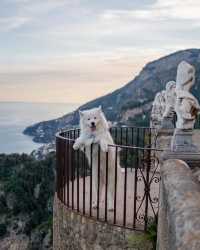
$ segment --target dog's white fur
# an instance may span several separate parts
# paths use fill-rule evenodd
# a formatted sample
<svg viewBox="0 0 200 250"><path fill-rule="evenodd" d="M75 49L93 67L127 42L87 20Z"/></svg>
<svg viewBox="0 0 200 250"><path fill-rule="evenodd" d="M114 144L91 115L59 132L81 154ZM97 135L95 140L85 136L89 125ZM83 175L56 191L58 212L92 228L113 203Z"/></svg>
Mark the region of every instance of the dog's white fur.
<svg viewBox="0 0 200 250"><path fill-rule="evenodd" d="M101 200L102 189L106 182L106 152L108 152L108 209L113 211L114 191L115 164L115 148L107 145L114 144L112 137L109 131L109 125L102 111L101 107L83 111L79 111L80 115L80 137L76 139L76 140L73 146L75 150L79 149L83 150L85 148L86 155L89 165L91 165L91 146L93 143L92 150L92 167L93 187L95 192L95 196L93 200L93 208L97 208L97 201L98 179L98 156L99 144L100 146L100 165L99 196Z"/></svg>

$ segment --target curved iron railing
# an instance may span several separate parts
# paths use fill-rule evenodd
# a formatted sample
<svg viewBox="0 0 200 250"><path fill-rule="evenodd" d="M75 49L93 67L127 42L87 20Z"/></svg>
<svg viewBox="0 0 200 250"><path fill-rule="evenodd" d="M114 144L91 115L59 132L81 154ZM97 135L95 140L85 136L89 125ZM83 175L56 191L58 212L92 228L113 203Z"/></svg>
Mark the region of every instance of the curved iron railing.
<svg viewBox="0 0 200 250"><path fill-rule="evenodd" d="M109 145L109 149L107 153L102 152L99 145L92 144L87 154L86 149L74 151L73 146L74 142L79 135L80 129L75 129L59 132L56 136L57 174L57 183L56 187L57 195L61 202L69 209L71 209L85 216L114 225L137 230L146 230L150 221L154 219L157 214L158 208L159 186L160 177L158 156L160 151L156 149L156 130L148 128L124 127L112 127L111 131L115 144ZM96 170L96 175L93 174Z"/></svg>

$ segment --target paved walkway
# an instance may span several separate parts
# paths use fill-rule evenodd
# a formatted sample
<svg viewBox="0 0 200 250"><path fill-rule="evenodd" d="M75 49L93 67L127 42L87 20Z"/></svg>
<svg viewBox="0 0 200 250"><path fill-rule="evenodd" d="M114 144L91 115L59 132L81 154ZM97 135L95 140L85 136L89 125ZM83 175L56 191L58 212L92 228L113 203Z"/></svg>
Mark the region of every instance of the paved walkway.
<svg viewBox="0 0 200 250"><path fill-rule="evenodd" d="M136 228L141 229L144 227L144 218L145 210L149 211L148 212L148 217L154 216L154 212L157 213L158 207L159 184L160 183L156 181L160 178L158 173L153 174L151 171L149 175L150 189L150 195L147 200L147 196L145 190L146 188L144 179L146 180L147 172L138 170L137 179L137 185L135 188L135 170L127 172L127 183L126 200L124 201L125 194L124 187L125 174L118 170L117 183L117 191L116 214L116 224L120 225L124 225L128 227L133 227L135 217L135 223ZM77 179L74 180L74 209L77 209L79 202L79 212L83 214L83 193L84 187L83 183L83 178L79 178L79 200L78 202L77 187ZM85 178L85 211L86 215L90 215L90 178L89 176ZM105 188L103 188L103 194L100 201L99 206L99 219L104 220L105 218ZM113 223L114 217L114 211L107 211L107 218L109 222ZM69 206L72 207L72 183L69 183ZM92 215L93 217L97 217L97 209L91 209ZM67 188L65 192L66 202L67 204ZM136 218L134 215L134 211L137 213ZM134 199L136 197L135 207L134 205ZM93 196L94 198L94 190L92 190ZM125 216L125 222L124 219L124 214ZM151 180L152 176L154 178Z"/></svg>

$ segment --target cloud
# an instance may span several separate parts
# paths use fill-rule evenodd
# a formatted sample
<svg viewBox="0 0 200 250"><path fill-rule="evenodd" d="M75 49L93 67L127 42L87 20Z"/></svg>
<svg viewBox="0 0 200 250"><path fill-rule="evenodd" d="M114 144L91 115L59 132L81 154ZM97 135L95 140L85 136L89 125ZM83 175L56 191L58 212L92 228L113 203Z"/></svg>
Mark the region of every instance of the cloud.
<svg viewBox="0 0 200 250"><path fill-rule="evenodd" d="M61 10L63 7L70 6L74 6L76 2L77 1L62 0L49 0L41 1L37 0L33 1L28 0L23 3L26 3L22 5L21 11L31 15L36 16L43 14L48 13L58 8Z"/></svg>
<svg viewBox="0 0 200 250"><path fill-rule="evenodd" d="M199 47L200 35L199 31L200 19L198 12L200 5L199 0L137 0L131 1L127 0L121 1L113 0L109 1L59 0L48 0L44 1L38 0L2 0L6 5L0 11L0 27L1 39L0 52L1 56L0 61L1 86L5 86L12 85L18 88L18 98L20 98L20 93L24 88L30 99L33 92L35 100L41 98L58 101L63 89L62 98L76 99L81 97L81 101L85 101L115 89L133 78L142 67L147 62L178 50L190 47ZM91 92L89 96L83 95L85 88L95 87L96 92ZM54 98L55 85L62 90ZM37 90L41 87L40 94L37 98ZM50 92L46 97L45 88ZM76 89L81 89L75 96Z"/></svg>
<svg viewBox="0 0 200 250"><path fill-rule="evenodd" d="M9 31L15 30L30 22L31 20L31 18L27 17L19 17L15 16L17 17L0 17L0 32L4 31L8 32Z"/></svg>
<svg viewBox="0 0 200 250"><path fill-rule="evenodd" d="M82 103L112 91L120 87L124 84L133 79L134 75L138 73L144 64L146 62L151 59L151 55L149 58L141 59L145 52L141 52L140 58L133 55L137 51L126 48L122 48L108 52L88 52L76 54L69 56L57 58L50 57L47 59L41 59L35 62L12 65L0 65L0 85L1 87L0 100L4 100L9 98L16 101L31 101L66 102L77 102ZM10 95L9 94L10 89L12 85L15 89L14 94ZM21 93L25 93L22 97ZM86 93L85 89L89 90Z"/></svg>
<svg viewBox="0 0 200 250"><path fill-rule="evenodd" d="M152 21L176 19L176 20L181 19L195 20L194 21L200 20L199 9L200 11L200 1L198 0L157 0L155 3L147 7L141 9L119 10L105 10L101 17L104 19L111 20L115 20L119 19L124 20L130 19L135 20L135 19L144 20L148 20Z"/></svg>
<svg viewBox="0 0 200 250"><path fill-rule="evenodd" d="M23 32L23 27L27 24L29 24L30 31L36 23L42 27L45 19L48 20L50 13L54 11L57 14L59 10L62 11L64 7L65 9L73 7L71 6L76 6L78 0L71 1L67 0L47 0L43 1L37 0L34 1L30 0L2 0L0 12L0 31L11 31L17 29L19 30L21 28ZM54 12L53 15L51 16L54 16Z"/></svg>

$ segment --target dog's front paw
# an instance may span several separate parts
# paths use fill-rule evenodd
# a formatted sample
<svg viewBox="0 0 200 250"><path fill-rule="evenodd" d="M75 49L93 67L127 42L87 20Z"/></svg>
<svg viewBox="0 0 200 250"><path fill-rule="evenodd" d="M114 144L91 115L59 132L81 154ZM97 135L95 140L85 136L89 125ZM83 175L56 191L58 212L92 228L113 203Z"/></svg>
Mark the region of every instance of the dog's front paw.
<svg viewBox="0 0 200 250"><path fill-rule="evenodd" d="M100 146L102 151L104 152L108 152L108 144L104 142L100 142Z"/></svg>
<svg viewBox="0 0 200 250"><path fill-rule="evenodd" d="M75 150L78 150L80 148L81 144L77 141L76 141L73 146L74 151Z"/></svg>
<svg viewBox="0 0 200 250"><path fill-rule="evenodd" d="M74 144L73 147L74 150L78 150L79 148L80 147L76 144Z"/></svg>

